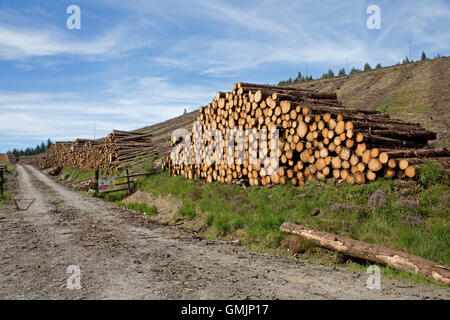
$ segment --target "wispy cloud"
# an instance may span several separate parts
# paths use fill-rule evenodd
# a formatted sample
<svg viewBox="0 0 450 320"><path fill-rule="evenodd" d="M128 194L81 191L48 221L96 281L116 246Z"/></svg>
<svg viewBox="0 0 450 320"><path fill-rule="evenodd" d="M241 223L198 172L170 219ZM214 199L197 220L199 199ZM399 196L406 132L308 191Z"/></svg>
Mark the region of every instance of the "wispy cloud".
<svg viewBox="0 0 450 320"><path fill-rule="evenodd" d="M130 130L156 123L182 114L184 109L192 110L198 107L199 103L207 103L214 94L214 89L206 89L202 87L193 85L176 85L165 78L153 77L136 78L110 82L110 87L105 90L111 94L104 100L87 97L75 92L55 93L48 93L0 92L0 114L2 114L2 125L0 129L0 150L9 148L6 143L14 142L18 144L21 140L34 141L39 141L50 136L56 140L70 140L78 137L87 138L93 138L95 126L97 138L105 135L114 128Z"/></svg>
<svg viewBox="0 0 450 320"><path fill-rule="evenodd" d="M117 27L105 32L103 35L86 40L73 39L64 34L58 29L52 28L44 30L33 30L8 26L4 25L0 25L0 58L7 60L21 60L33 57L64 55L84 56L92 58L103 59L107 57L123 55L137 48L150 45L152 40L145 40L130 36L125 28Z"/></svg>
<svg viewBox="0 0 450 320"><path fill-rule="evenodd" d="M315 77L331 68L341 68L346 65L360 67L365 63L388 65L403 59L409 52L409 40L416 58L423 49L430 56L439 52L442 56L450 53L450 3L446 0L433 0L428 2L379 0L382 17L382 30L369 31L366 27L366 7L373 2L369 0L355 1L312 0L292 1L251 0L243 2L236 0L194 0L187 2L172 0L161 1L135 0L124 1L104 0L93 1L77 0L82 12L82 30L68 31L65 27L65 5L42 2L38 4L15 4L11 1L8 6L0 4L0 69L0 112L2 119L0 130L0 151L4 151L6 145L50 137L63 140L79 137L92 137L95 125L97 137L105 134L113 128L132 129L165 120L181 114L184 108L191 110L210 101L215 91L228 89L235 81L275 82L296 74L307 62Z"/></svg>

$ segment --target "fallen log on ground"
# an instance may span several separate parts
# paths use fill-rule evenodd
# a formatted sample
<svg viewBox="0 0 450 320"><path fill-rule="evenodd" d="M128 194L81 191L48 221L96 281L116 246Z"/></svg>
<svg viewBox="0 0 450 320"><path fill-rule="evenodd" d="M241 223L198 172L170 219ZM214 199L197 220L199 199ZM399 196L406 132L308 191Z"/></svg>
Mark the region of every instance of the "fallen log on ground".
<svg viewBox="0 0 450 320"><path fill-rule="evenodd" d="M302 238L329 249L334 250L352 257L388 266L415 274L420 274L434 278L437 282L450 285L450 267L438 264L418 256L395 250L389 248L360 241L326 232L316 230L289 222L285 222L280 227L280 231L296 234Z"/></svg>

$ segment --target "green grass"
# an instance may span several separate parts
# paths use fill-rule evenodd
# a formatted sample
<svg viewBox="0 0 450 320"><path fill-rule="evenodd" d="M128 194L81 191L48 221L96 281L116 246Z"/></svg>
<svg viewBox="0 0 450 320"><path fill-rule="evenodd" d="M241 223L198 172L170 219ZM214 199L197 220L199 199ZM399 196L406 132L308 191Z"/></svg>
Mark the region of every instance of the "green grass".
<svg viewBox="0 0 450 320"><path fill-rule="evenodd" d="M157 213L157 209L155 205L154 205L150 207L143 203L132 203L126 204L122 202L118 202L119 205L140 213L144 213L148 215L156 215Z"/></svg>
<svg viewBox="0 0 450 320"><path fill-rule="evenodd" d="M5 190L6 186L7 180L8 179L7 174L12 173L14 170L14 166L10 164L7 164L6 171L4 174L3 179L4 179L3 183L3 187ZM0 209L3 205L3 200L7 200L12 199L12 196L10 192L4 191L3 195L0 195Z"/></svg>
<svg viewBox="0 0 450 320"><path fill-rule="evenodd" d="M120 191L111 192L105 193L97 193L96 196L102 198L103 198L109 201L115 202L119 202L123 199L128 195L128 190L122 190Z"/></svg>
<svg viewBox="0 0 450 320"><path fill-rule="evenodd" d="M1 194L0 197L0 209L4 204L4 200L8 200L12 199L12 194L8 192L5 191L2 196Z"/></svg>
<svg viewBox="0 0 450 320"><path fill-rule="evenodd" d="M143 168L144 172L151 172L149 171L153 170L154 166L154 162L152 158L148 158L144 161Z"/></svg>
<svg viewBox="0 0 450 320"><path fill-rule="evenodd" d="M178 213L183 217L190 219L194 218L196 214L195 210L196 208L196 204L191 200L184 200L183 203L183 205Z"/></svg>
<svg viewBox="0 0 450 320"><path fill-rule="evenodd" d="M171 177L164 172L143 179L138 182L138 188L156 195L170 194L182 200L183 204L180 214L190 218L195 217L195 211L205 213L206 234L213 237L233 237L239 232L247 244L255 244L268 248L278 248L285 235L278 229L284 221L292 221L325 231L415 254L439 263L450 265L450 211L449 184L440 180L432 184L412 183L405 187L402 181L381 179L365 185L344 185L339 187L319 182L313 182L300 187L293 187L289 185L279 185L269 188L258 186L245 189L239 186L216 183L206 184L197 180L189 180L181 176ZM384 205L370 205L369 199L380 188ZM307 243L302 249L305 253L318 251L317 246ZM310 214L317 209L321 213L315 217Z"/></svg>
<svg viewBox="0 0 450 320"><path fill-rule="evenodd" d="M91 178L94 178L95 174L95 170L91 170L78 168L68 168L66 167L62 169L62 175L65 176L69 176L71 181L78 180L76 179L83 180Z"/></svg>
<svg viewBox="0 0 450 320"><path fill-rule="evenodd" d="M85 180L96 177L95 176L95 170L91 170L82 168L70 168L66 167L62 169L62 175L65 176L69 176L70 182L72 182L76 180ZM101 169L100 171L99 169L99 176L100 178L105 177L116 177L121 176L124 172L116 171L112 173L107 173L105 169Z"/></svg>
<svg viewBox="0 0 450 320"><path fill-rule="evenodd" d="M434 185L443 182L445 173L445 168L437 162L429 161L424 164L424 165L420 167L419 174L419 178L422 184L426 187Z"/></svg>

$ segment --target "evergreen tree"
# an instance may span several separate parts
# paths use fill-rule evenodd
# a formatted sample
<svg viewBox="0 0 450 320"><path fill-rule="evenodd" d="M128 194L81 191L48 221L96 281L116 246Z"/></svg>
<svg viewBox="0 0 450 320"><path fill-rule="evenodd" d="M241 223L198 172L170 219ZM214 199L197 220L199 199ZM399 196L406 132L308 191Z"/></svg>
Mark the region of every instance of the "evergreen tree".
<svg viewBox="0 0 450 320"><path fill-rule="evenodd" d="M329 69L327 73L327 78L334 78L335 76L334 72L330 69Z"/></svg>
<svg viewBox="0 0 450 320"><path fill-rule="evenodd" d="M339 78L341 76L345 76L346 75L345 68L343 68L339 70L338 74Z"/></svg>
<svg viewBox="0 0 450 320"><path fill-rule="evenodd" d="M423 51L421 55L421 61L427 60L427 58L425 52Z"/></svg>
<svg viewBox="0 0 450 320"><path fill-rule="evenodd" d="M372 70L372 69L369 63L366 63L364 66L364 71L367 71Z"/></svg>
<svg viewBox="0 0 450 320"><path fill-rule="evenodd" d="M361 70L357 68L353 67L350 73L351 74L361 72Z"/></svg>
<svg viewBox="0 0 450 320"><path fill-rule="evenodd" d="M380 64L379 62L376 66L376 69L382 68L381 62Z"/></svg>

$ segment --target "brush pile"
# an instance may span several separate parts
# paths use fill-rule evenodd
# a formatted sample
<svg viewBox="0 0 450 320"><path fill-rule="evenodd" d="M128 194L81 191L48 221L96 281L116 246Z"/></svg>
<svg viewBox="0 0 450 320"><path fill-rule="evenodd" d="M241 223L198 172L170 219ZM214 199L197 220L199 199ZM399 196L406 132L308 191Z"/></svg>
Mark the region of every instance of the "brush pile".
<svg viewBox="0 0 450 320"><path fill-rule="evenodd" d="M203 153L201 161L194 162L194 141L200 135L193 128L188 137L172 141L172 147L189 140L191 153L182 148L165 159L162 166L173 175L182 174L189 178L205 178L208 182L217 181L228 183L244 180L250 185L283 184L289 181L295 185L302 185L307 180L333 178L360 184L381 177L414 178L417 174L417 169L428 160L434 160L448 168L450 164L450 152L446 149L431 149L427 141L436 139L436 134L425 129L418 124L392 119L387 115L374 110L358 108L347 108L338 102L336 94L295 88L245 83L237 83L231 92L217 92L213 101L204 107L200 107L198 119L201 132L216 129L222 133L224 142L221 150L215 150L214 157L219 151L225 160L227 154L234 151L235 159L238 154L245 154L245 160L241 163L206 163L204 158L207 153ZM268 143L259 147L259 151L271 157L279 157L279 168L275 171L271 171L266 159L262 161L249 161L249 157L258 157L254 151L258 144L260 138L268 138ZM225 138L229 129L255 129L255 135L244 134L235 138L232 146ZM199 148L204 151L214 142L214 138L207 141L203 139ZM279 135L278 148L272 148L275 144L275 133L278 128ZM187 162L179 164L180 158Z"/></svg>

